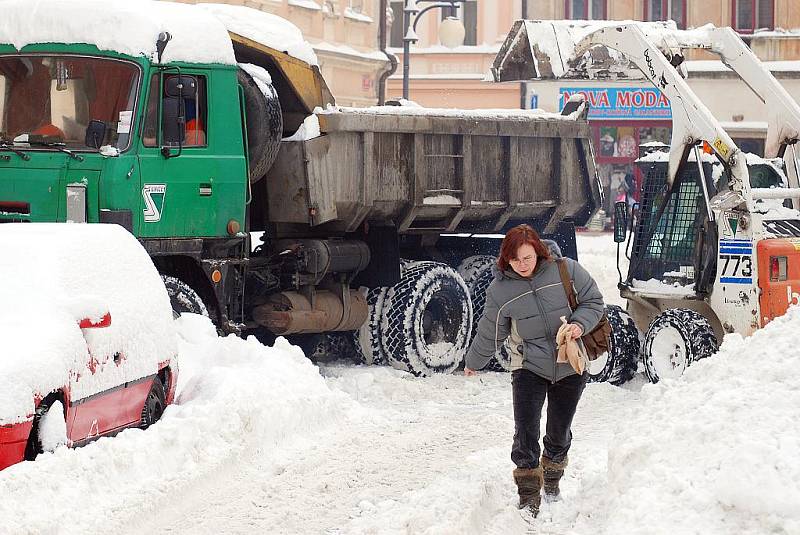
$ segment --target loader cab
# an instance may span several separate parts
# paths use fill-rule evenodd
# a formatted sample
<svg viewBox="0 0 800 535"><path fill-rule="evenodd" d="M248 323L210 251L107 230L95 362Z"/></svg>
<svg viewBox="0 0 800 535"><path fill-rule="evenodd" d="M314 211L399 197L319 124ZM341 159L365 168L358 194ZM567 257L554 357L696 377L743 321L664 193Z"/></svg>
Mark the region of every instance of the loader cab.
<svg viewBox="0 0 800 535"><path fill-rule="evenodd" d="M653 153L640 158L637 162L643 177L640 207L633 232L630 254L631 261L626 284L654 279L675 287L683 287L689 293L703 294L710 291L715 277L718 238L716 225L709 221L701 180L705 179L709 197L713 197L726 181L727 172L714 156L702 155L702 177L692 153L676 178L676 186L669 192L666 181L668 161L668 153ZM766 159L747 154L751 188L784 188L788 186L783 161L779 159ZM765 214L787 206L788 201L774 200L758 200L756 209ZM786 226L784 219L773 221L765 220L765 228ZM789 232L800 237L800 223L796 230L788 231L776 228L776 232ZM732 237L737 235L734 226Z"/></svg>

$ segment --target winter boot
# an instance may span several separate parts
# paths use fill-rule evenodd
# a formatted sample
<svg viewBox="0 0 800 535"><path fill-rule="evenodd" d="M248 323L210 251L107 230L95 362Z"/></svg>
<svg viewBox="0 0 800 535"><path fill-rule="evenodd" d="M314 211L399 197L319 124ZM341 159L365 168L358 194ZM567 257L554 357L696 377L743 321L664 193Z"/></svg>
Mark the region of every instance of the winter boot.
<svg viewBox="0 0 800 535"><path fill-rule="evenodd" d="M542 455L540 465L543 469L544 489L546 499L554 501L560 499L560 494L559 483L561 478L568 463L568 458L566 457L560 462L556 462Z"/></svg>
<svg viewBox="0 0 800 535"><path fill-rule="evenodd" d="M542 466L530 469L522 468L518 468L514 470L513 474L515 482L518 488L519 500L519 509L528 508L534 517L538 514L541 501L541 490L543 483L543 477Z"/></svg>

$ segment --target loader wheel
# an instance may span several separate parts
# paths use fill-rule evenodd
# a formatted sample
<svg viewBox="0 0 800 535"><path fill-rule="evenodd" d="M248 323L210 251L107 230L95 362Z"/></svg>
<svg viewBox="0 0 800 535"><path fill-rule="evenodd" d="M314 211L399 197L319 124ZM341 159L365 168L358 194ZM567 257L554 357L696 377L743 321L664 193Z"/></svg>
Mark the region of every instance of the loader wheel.
<svg viewBox="0 0 800 535"><path fill-rule="evenodd" d="M632 379L636 372L638 364L640 347L639 333L633 320L621 307L614 305L607 305L605 311L612 328L609 351L589 363L589 382L609 382L614 385L620 385Z"/></svg>
<svg viewBox="0 0 800 535"><path fill-rule="evenodd" d="M166 405L164 387L160 380L157 376L153 381L151 388L145 401L142 409L140 425L141 429L146 429L158 421L163 414Z"/></svg>
<svg viewBox="0 0 800 535"><path fill-rule="evenodd" d="M650 381L655 383L662 379L679 378L692 362L710 356L718 350L718 344L713 329L707 319L694 310L684 309L670 309L661 313L651 322L645 337L642 353L646 373Z"/></svg>
<svg viewBox="0 0 800 535"><path fill-rule="evenodd" d="M426 261L409 263L401 275L401 280L386 294L383 317L385 348L389 362L395 367L419 376L435 373L451 373L461 364L467 351L472 325L472 307L468 289L461 276L452 268L444 264Z"/></svg>
<svg viewBox="0 0 800 535"><path fill-rule="evenodd" d="M238 81L244 92L249 163L249 175L251 184L255 183L265 176L277 157L283 135L283 122L280 104L276 91L272 85L260 80L261 88L256 82L251 75L239 68L237 75Z"/></svg>
<svg viewBox="0 0 800 535"><path fill-rule="evenodd" d="M173 316L176 320L182 313L192 313L210 317L208 310L198 293L187 284L178 278L166 275L162 275L162 279L167 290L172 308L173 312Z"/></svg>

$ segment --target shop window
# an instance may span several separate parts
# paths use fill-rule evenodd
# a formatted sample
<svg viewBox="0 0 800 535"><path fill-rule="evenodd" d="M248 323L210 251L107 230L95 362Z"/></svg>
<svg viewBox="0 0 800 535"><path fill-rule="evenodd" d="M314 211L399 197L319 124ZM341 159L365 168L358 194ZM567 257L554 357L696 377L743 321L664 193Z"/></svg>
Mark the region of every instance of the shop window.
<svg viewBox="0 0 800 535"><path fill-rule="evenodd" d="M686 0L644 0L644 21L656 21L673 20L681 30L686 28Z"/></svg>
<svg viewBox="0 0 800 535"><path fill-rule="evenodd" d="M607 0L565 0L565 8L566 18L574 20L605 20L607 17Z"/></svg>
<svg viewBox="0 0 800 535"><path fill-rule="evenodd" d="M477 45L477 0L466 0L458 7L456 16L461 19L465 29L465 34L464 45L473 46ZM447 8L441 8L441 19L443 20L447 17L452 15L451 9Z"/></svg>
<svg viewBox="0 0 800 535"><path fill-rule="evenodd" d="M758 29L774 29L774 0L732 0L733 6L733 19L732 24L733 28L742 33L752 33Z"/></svg>
<svg viewBox="0 0 800 535"><path fill-rule="evenodd" d="M600 157L621 158L629 159L638 157L638 150L637 133L635 128L631 126L605 126L599 128L599 153Z"/></svg>
<svg viewBox="0 0 800 535"><path fill-rule="evenodd" d="M402 48L403 46L403 34L404 14L403 10L405 1L393 1L390 3L390 7L392 14L392 20L391 29L389 37L389 47Z"/></svg>

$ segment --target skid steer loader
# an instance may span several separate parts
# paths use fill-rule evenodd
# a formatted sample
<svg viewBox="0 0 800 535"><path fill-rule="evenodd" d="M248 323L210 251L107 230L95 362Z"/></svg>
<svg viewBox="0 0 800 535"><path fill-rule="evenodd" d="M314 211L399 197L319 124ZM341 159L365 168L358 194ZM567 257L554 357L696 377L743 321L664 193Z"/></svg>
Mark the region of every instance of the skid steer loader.
<svg viewBox="0 0 800 535"><path fill-rule="evenodd" d="M678 377L694 361L714 354L725 333L738 333L746 337L798 302L800 285L800 193L796 144L800 135L800 107L732 29L708 26L688 31L676 30L674 23L516 21L492 68L496 81L574 78L646 78L669 99L673 122L671 144L665 153L654 152L638 160L644 176L639 214L629 221L625 202L615 205L615 240L619 246L628 239L625 249L631 263L626 277L620 272L619 292L627 301L627 314L620 312L613 324L621 324L627 335L614 335L606 367L630 367L638 352L650 381ZM765 104L769 111L765 160L742 152L684 80L684 50L702 49L717 55ZM633 324L644 336L632 336Z"/></svg>

